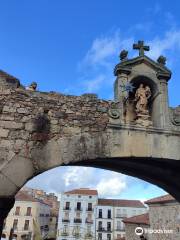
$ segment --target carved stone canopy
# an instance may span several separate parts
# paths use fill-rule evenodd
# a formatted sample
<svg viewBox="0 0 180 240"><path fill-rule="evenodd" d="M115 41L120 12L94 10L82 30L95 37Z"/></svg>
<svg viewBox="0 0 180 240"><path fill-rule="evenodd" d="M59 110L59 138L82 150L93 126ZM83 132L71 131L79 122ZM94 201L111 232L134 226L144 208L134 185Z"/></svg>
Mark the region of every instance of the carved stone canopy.
<svg viewBox="0 0 180 240"><path fill-rule="evenodd" d="M144 125L144 120L148 120L149 127L151 124L151 119L155 127L165 126L163 125L168 124L168 116L169 112L168 99L167 83L171 76L171 71L165 66L166 60L165 56L160 56L156 62L154 60L145 55L145 51L149 51L151 47L145 45L143 41L138 41L138 43L133 45L133 49L139 50L139 56L131 59L127 59L126 52L123 50L121 53L121 62L116 65L114 71L114 75L117 76L114 86L115 100L121 102L122 114L124 115L120 117L124 120L121 121L125 123L133 123L138 120ZM134 87L133 91L124 91L125 87L122 86L130 86ZM146 88L149 93L150 97L146 95ZM141 93L141 96L138 100L136 96ZM141 84L144 86L141 88ZM144 106L142 102L145 102ZM136 91L138 92L136 95Z"/></svg>

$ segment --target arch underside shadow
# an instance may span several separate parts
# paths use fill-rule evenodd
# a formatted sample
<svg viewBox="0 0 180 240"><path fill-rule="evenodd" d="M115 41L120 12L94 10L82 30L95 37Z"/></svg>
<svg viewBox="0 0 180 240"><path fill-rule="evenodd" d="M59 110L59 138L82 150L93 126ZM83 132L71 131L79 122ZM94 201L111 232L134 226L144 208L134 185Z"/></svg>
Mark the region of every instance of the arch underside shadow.
<svg viewBox="0 0 180 240"><path fill-rule="evenodd" d="M77 166L92 167L104 169L113 171L117 172L131 176L136 177L143 180L158 186L166 191L170 194L180 202L180 178L179 174L180 170L180 162L175 160L169 159L152 158L148 158L139 157L141 158L133 157L129 158L123 157L125 158L99 158L91 160L80 161L70 164L64 166Z"/></svg>

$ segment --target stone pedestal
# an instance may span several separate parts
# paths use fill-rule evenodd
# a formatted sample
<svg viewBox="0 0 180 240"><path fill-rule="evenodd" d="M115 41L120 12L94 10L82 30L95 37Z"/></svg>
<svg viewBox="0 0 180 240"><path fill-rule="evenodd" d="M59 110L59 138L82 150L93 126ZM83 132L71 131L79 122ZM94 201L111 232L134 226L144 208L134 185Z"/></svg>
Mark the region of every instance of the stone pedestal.
<svg viewBox="0 0 180 240"><path fill-rule="evenodd" d="M141 126L148 127L152 126L152 122L149 115L137 114L136 124Z"/></svg>
<svg viewBox="0 0 180 240"><path fill-rule="evenodd" d="M13 197L1 197L0 200L0 236L2 235L3 227L4 220L5 220L9 212L14 205L15 201L15 198Z"/></svg>

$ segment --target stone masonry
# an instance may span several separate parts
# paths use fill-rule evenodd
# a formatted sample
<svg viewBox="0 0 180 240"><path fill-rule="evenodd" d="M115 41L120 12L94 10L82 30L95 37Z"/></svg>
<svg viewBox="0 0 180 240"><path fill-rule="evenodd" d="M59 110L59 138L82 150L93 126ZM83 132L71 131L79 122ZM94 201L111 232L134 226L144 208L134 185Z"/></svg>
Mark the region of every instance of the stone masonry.
<svg viewBox="0 0 180 240"><path fill-rule="evenodd" d="M0 160L0 199L13 199L18 190L30 179L41 173L57 166L68 165L93 166L116 171L133 176L138 177L144 180L155 184L163 188L180 201L180 184L179 180L180 164L180 132L179 120L180 116L179 108L173 109L168 107L167 85L171 75L170 71L161 63L154 61L143 55L130 60L124 60L116 66L115 71L117 78L115 84L115 101L107 101L100 99L94 94L85 94L81 96L68 96L54 92L45 93L24 88L18 79L0 70L0 147L1 151ZM152 96L148 104L152 125L144 125L144 119L141 126L136 122L133 102L134 92L124 94L121 87L122 84L133 84L135 91L141 83L147 85L151 88ZM10 209L11 205L7 206L7 213Z"/></svg>

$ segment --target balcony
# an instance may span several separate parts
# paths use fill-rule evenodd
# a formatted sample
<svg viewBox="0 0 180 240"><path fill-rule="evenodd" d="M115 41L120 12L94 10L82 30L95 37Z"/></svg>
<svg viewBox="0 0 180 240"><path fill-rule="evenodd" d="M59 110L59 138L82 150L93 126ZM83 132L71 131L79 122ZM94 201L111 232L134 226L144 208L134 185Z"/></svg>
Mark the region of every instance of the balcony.
<svg viewBox="0 0 180 240"><path fill-rule="evenodd" d="M27 217L32 217L32 214L31 213L27 213L23 215Z"/></svg>
<svg viewBox="0 0 180 240"><path fill-rule="evenodd" d="M89 224L93 224L93 220L91 219L86 219L86 223Z"/></svg>
<svg viewBox="0 0 180 240"><path fill-rule="evenodd" d="M72 234L74 236L72 237L79 238L81 237L81 234L77 232Z"/></svg>
<svg viewBox="0 0 180 240"><path fill-rule="evenodd" d="M91 212L95 209L92 208L87 208L86 211Z"/></svg>
<svg viewBox="0 0 180 240"><path fill-rule="evenodd" d="M82 219L78 218L74 218L74 223L82 223Z"/></svg>
<svg viewBox="0 0 180 240"><path fill-rule="evenodd" d="M98 230L96 231L101 232L112 232L112 229L110 228L98 228Z"/></svg>
<svg viewBox="0 0 180 240"><path fill-rule="evenodd" d="M62 209L65 211L70 211L72 209L70 207L66 207L66 206Z"/></svg>
<svg viewBox="0 0 180 240"><path fill-rule="evenodd" d="M61 233L61 236L69 236L69 233L64 231L64 232Z"/></svg>
<svg viewBox="0 0 180 240"><path fill-rule="evenodd" d="M92 239L93 237L94 236L90 233L86 233L85 235L85 239Z"/></svg>
<svg viewBox="0 0 180 240"><path fill-rule="evenodd" d="M70 221L69 219L62 219L62 222L67 223L71 222Z"/></svg>
<svg viewBox="0 0 180 240"><path fill-rule="evenodd" d="M75 208L75 211L82 211L82 208Z"/></svg>
<svg viewBox="0 0 180 240"><path fill-rule="evenodd" d="M15 212L11 215L16 216L21 216L21 213L19 212Z"/></svg>

